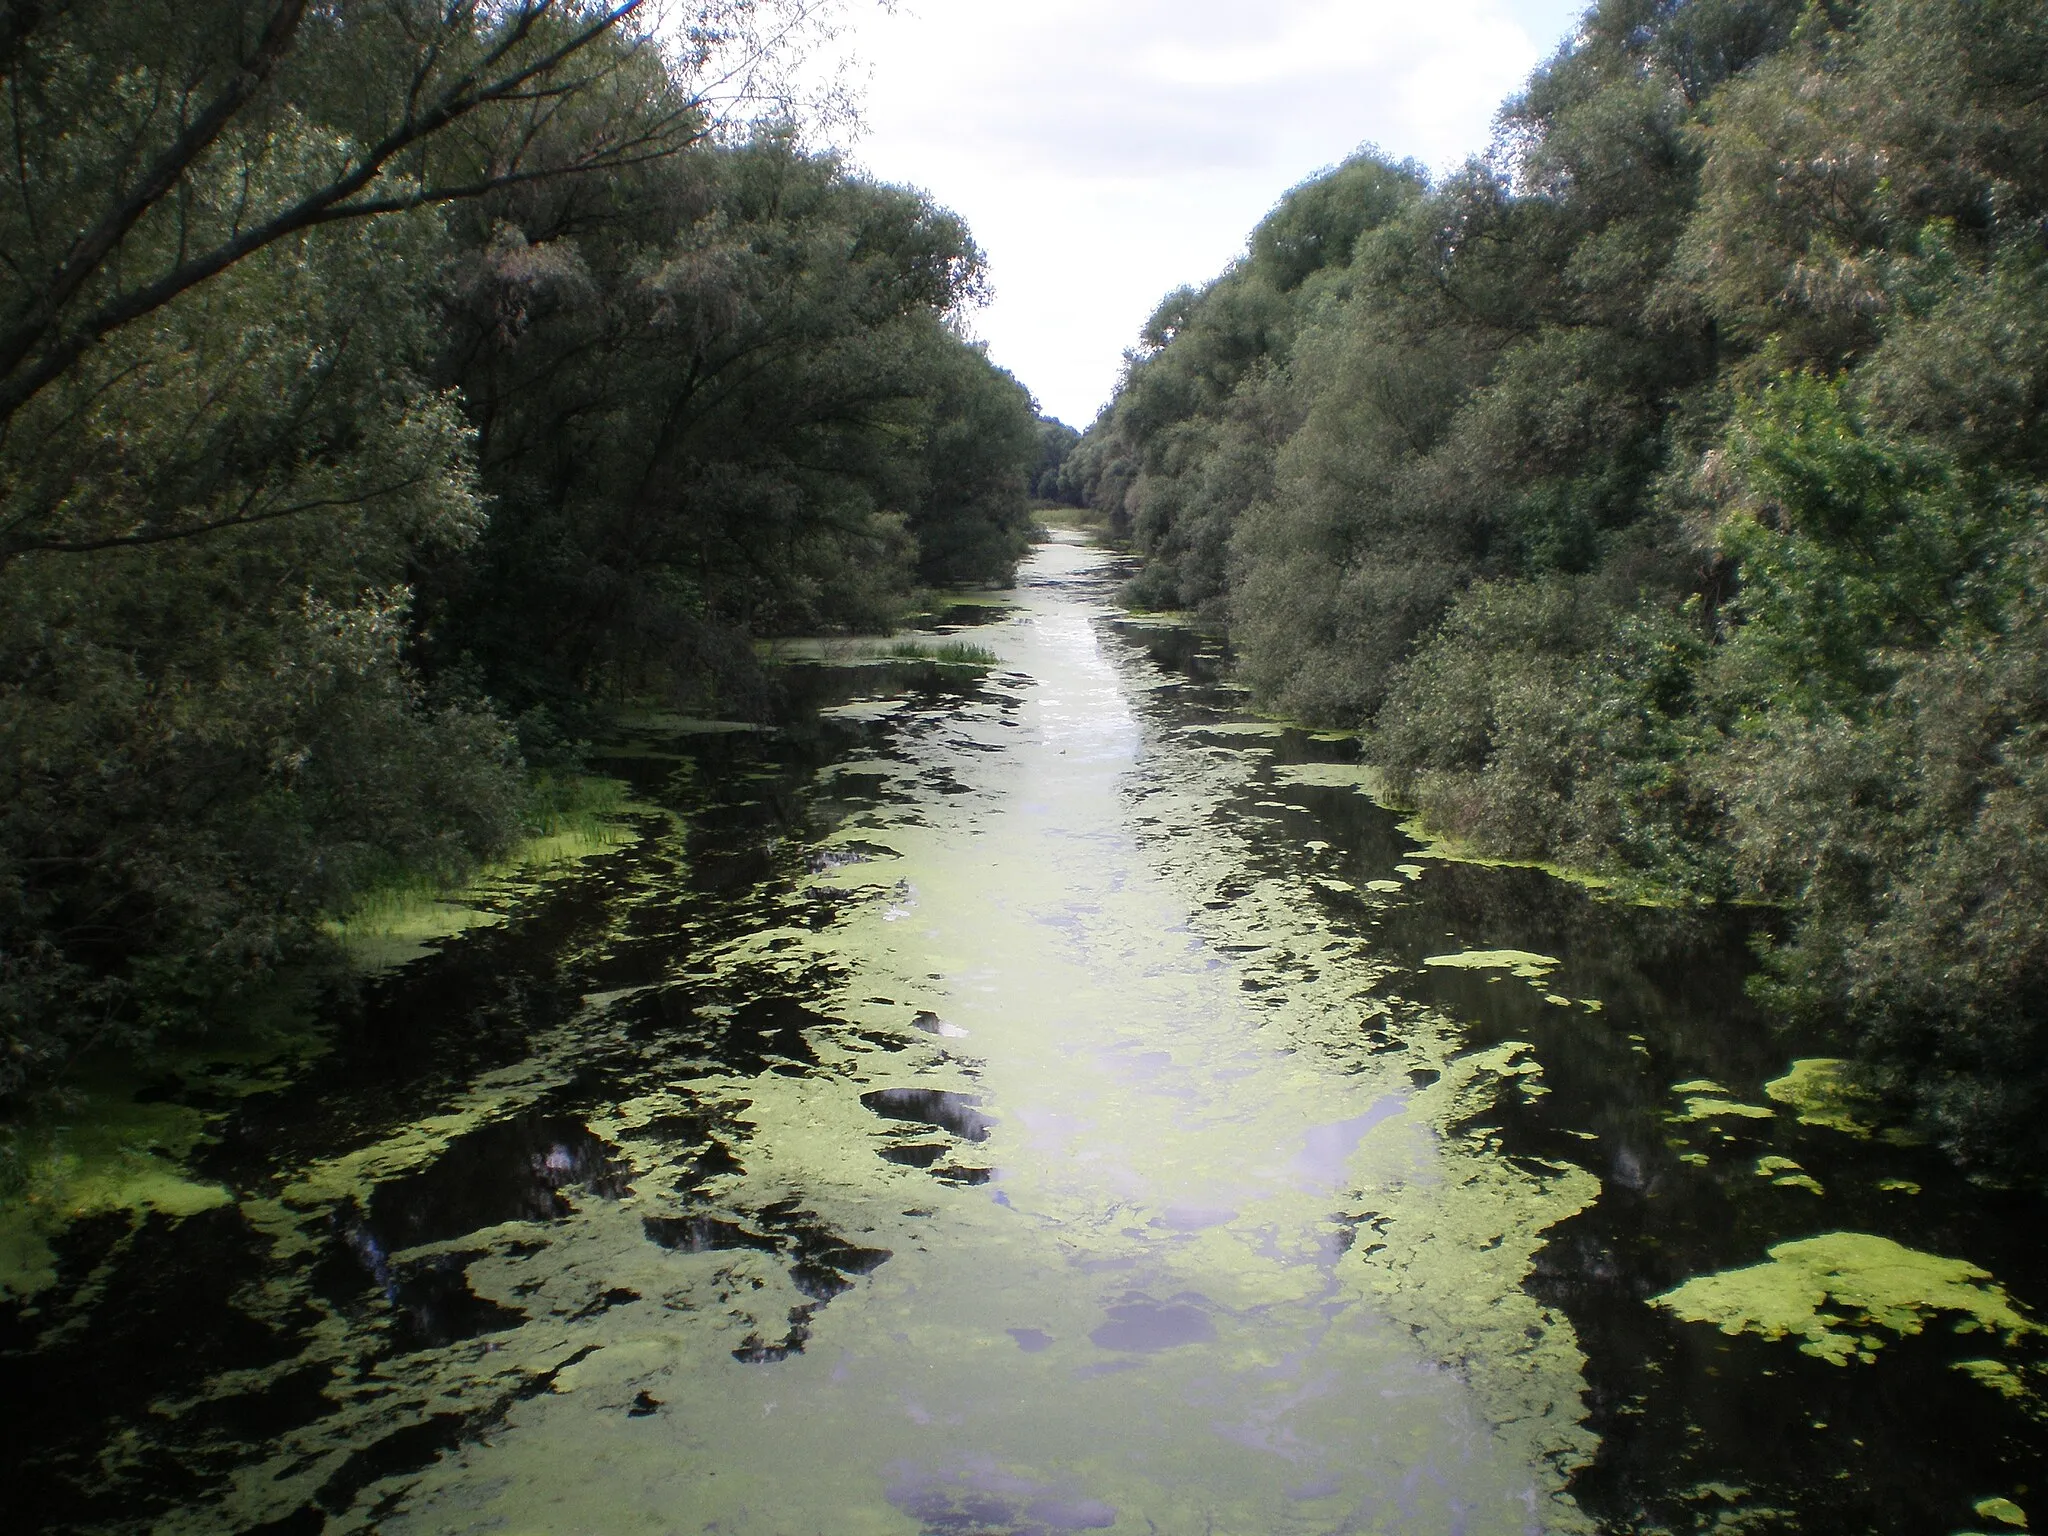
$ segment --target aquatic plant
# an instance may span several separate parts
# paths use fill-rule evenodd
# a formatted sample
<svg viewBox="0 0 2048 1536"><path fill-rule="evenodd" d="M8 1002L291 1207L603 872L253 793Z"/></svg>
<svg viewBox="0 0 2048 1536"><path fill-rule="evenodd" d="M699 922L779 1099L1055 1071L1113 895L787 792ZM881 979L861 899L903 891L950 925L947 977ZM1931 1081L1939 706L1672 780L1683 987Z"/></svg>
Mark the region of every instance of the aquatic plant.
<svg viewBox="0 0 2048 1536"><path fill-rule="evenodd" d="M928 642L905 638L892 643L885 653L890 659L934 662L942 665L988 667L1000 664L1001 657L986 646L960 641Z"/></svg>
<svg viewBox="0 0 2048 1536"><path fill-rule="evenodd" d="M1921 1333L1933 1318L1954 1316L1959 1331L1981 1331L2010 1346L2045 1330L2019 1310L1989 1273L1967 1262L1913 1250L1879 1235L1844 1231L1775 1245L1764 1264L1696 1277L1651 1301L1685 1321L1709 1323L1729 1334L1752 1333L1768 1339L1798 1338L1801 1352L1837 1365L1875 1360L1886 1332L1902 1337Z"/></svg>

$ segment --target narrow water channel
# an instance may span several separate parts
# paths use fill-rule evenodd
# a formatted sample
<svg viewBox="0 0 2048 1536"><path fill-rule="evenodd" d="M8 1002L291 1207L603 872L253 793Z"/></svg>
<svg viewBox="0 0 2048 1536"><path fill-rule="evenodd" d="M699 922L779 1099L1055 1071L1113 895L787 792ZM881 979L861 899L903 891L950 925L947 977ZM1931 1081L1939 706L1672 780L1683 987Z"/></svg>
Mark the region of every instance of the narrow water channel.
<svg viewBox="0 0 2048 1536"><path fill-rule="evenodd" d="M2012 1528L2048 1451L2039 1402L2048 1248L2040 1202L1971 1188L1931 1153L1772 1096L1799 1051L1756 1017L1741 988L1758 917L1630 908L1533 872L1436 857L1366 795L1353 744L1262 724L1243 713L1198 633L1117 616L1110 556L1062 541L1038 549L1007 607L956 613L949 633L1001 658L986 672L907 662L792 667L787 719L765 731L650 718L607 761L647 806L638 840L371 989L331 1054L293 1080L225 1105L189 1172L226 1192L205 1210L87 1217L58 1236L51 1283L0 1308L15 1529L192 1532L720 1532L735 1536L1664 1531L1925 1532ZM206 1108L203 1079L160 1088Z"/></svg>

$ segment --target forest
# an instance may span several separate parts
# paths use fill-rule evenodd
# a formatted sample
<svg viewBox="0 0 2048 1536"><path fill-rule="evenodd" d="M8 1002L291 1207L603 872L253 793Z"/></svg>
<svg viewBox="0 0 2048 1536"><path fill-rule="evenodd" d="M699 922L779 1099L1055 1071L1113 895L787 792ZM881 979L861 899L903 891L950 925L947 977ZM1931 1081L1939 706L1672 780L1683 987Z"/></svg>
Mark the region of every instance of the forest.
<svg viewBox="0 0 2048 1536"><path fill-rule="evenodd" d="M321 922L392 880L452 878L510 844L567 782L580 740L623 699L745 712L765 687L751 643L761 635L888 628L928 584L1007 581L1028 541L1027 489L1046 448L1028 393L965 339L960 321L986 290L982 255L956 216L806 146L783 114L774 71L815 5L697 7L680 33L637 0L9 0L0 17L5 157L0 186L0 1102L36 1094L81 1056L177 1038L329 947Z"/></svg>
<svg viewBox="0 0 2048 1536"><path fill-rule="evenodd" d="M1499 116L1492 150L1445 178L1367 151L1294 189L1252 233L1245 255L1207 286L1168 294L1145 326L1115 399L1062 464L1062 492L1089 505L1146 557L1127 599L1141 608L1186 609L1225 624L1262 708L1313 724L1360 730L1391 798L1482 853L1604 872L1649 899L1766 903L1787 915L1755 986L1778 1017L1832 1033L1876 1090L1983 1178L2027 1178L2048 1166L2048 104L2048 10L2021 0L1605 0Z"/></svg>
<svg viewBox="0 0 2048 1536"><path fill-rule="evenodd" d="M0 26L8 155L0 201L0 1099L35 1093L86 1052L172 1037L324 947L321 923L393 879L454 877L514 841L577 765L577 745L628 699L745 713L770 689L753 651L763 635L887 630L930 585L1006 582L1028 542L1033 497L1088 506L1144 557L1126 600L1223 624L1262 709L1362 735L1389 797L1483 854L1598 871L1651 900L1764 903L1788 915L1755 986L1779 1016L1834 1033L1877 1090L1989 1178L2048 1167L2048 503L2048 15L2021 0L1604 0L1500 115L1491 151L1445 177L1368 150L1289 192L1222 276L1159 303L1104 414L1078 440L964 336L986 272L969 230L924 195L877 183L726 87L763 61L769 12L738 2L665 37L635 1L17 0Z"/></svg>

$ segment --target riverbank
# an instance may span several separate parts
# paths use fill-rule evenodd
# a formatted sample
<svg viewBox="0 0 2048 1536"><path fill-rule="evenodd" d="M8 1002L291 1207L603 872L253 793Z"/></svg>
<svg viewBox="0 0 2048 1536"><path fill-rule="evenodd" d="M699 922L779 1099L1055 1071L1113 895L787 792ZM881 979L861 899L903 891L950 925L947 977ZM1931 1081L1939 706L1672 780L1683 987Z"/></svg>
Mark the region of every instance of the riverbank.
<svg viewBox="0 0 2048 1536"><path fill-rule="evenodd" d="M501 856L456 877L438 880L423 876L394 879L371 889L348 911L330 918L322 928L342 949L352 970L361 975L377 975L427 955L440 943L472 929L502 924L516 904L531 897L539 883L573 871L580 862L623 846L637 835L634 822L651 808L634 804L624 781L599 775L538 773L530 781L523 836Z"/></svg>

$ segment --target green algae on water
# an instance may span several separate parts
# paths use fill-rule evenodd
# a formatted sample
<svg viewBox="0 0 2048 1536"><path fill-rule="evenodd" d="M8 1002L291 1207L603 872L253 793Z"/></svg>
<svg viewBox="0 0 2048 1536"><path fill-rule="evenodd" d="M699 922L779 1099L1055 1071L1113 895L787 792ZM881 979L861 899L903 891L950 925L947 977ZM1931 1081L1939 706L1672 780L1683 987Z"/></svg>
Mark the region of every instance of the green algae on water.
<svg viewBox="0 0 2048 1536"><path fill-rule="evenodd" d="M823 708L818 713L823 718L868 723L884 720L896 714L905 707L907 700L900 697L858 700Z"/></svg>
<svg viewBox="0 0 2048 1536"><path fill-rule="evenodd" d="M229 1102L276 1087L325 1046L325 1036L300 1020L244 1019L208 1045L90 1070L71 1083L61 1104L37 1110L9 1127L14 1186L0 1191L0 1296L34 1297L57 1278L51 1237L81 1217L116 1214L135 1220L153 1214L179 1220L233 1203L232 1192L217 1182L193 1176L186 1165L224 1113L180 1103L165 1084L196 1088L211 1102Z"/></svg>
<svg viewBox="0 0 2048 1536"><path fill-rule="evenodd" d="M1527 982L1551 1006L1568 1009L1574 1006L1574 1000L1550 989L1549 975L1561 962L1554 957L1521 950L1502 949L1496 950L1458 952L1425 957L1423 965L1436 969L1502 973ZM1589 1011L1599 1011L1599 1003L1587 1003Z"/></svg>
<svg viewBox="0 0 2048 1536"><path fill-rule="evenodd" d="M1695 1097L1688 1100L1684 1112L1670 1117L1675 1123L1689 1123L1722 1118L1775 1119L1775 1112L1767 1108L1733 1101Z"/></svg>
<svg viewBox="0 0 2048 1536"><path fill-rule="evenodd" d="M1767 1120L1776 1118L1776 1112L1768 1107L1743 1103L1733 1097L1731 1091L1718 1082L1708 1079L1697 1079L1673 1086L1672 1092L1687 1096L1684 1109L1665 1117L1672 1124L1689 1124L1728 1118Z"/></svg>
<svg viewBox="0 0 2048 1536"><path fill-rule="evenodd" d="M93 1088L77 1093L70 1113L39 1118L16 1131L21 1185L0 1201L0 1295L31 1296L55 1280L55 1260L48 1238L65 1223L91 1214L156 1212L181 1219L231 1202L231 1194L220 1185L192 1179L182 1163L203 1136L208 1118L198 1111L167 1103L137 1103L134 1084Z"/></svg>
<svg viewBox="0 0 2048 1536"><path fill-rule="evenodd" d="M1758 1177L1768 1179L1775 1187L1804 1189L1815 1195L1824 1195L1822 1184L1804 1171L1798 1161L1778 1155L1768 1155L1758 1159L1753 1168Z"/></svg>
<svg viewBox="0 0 2048 1536"><path fill-rule="evenodd" d="M2018 1371L2003 1361L1987 1358L1976 1358L1955 1362L1951 1367L2013 1402L2028 1403L2035 1395Z"/></svg>
<svg viewBox="0 0 2048 1536"><path fill-rule="evenodd" d="M1557 958L1520 950L1501 949L1485 951L1470 951L1426 957L1423 962L1427 966L1449 969L1478 970L1505 970L1519 979L1540 980L1561 963Z"/></svg>
<svg viewBox="0 0 2048 1536"><path fill-rule="evenodd" d="M1000 641L1046 687L1019 715L948 702L945 731L923 730L936 706L876 700L856 765L903 759L886 794L862 808L859 772L824 776L837 829L778 822L772 877L706 919L655 870L614 900L613 934L677 933L659 978L588 995L526 1041L528 1054L296 1167L242 1209L284 1276L298 1276L392 1183L428 1173L478 1131L574 1092L626 1193L577 1195L547 1221L510 1220L385 1256L395 1270L455 1275L479 1301L525 1319L489 1336L393 1354L381 1304L358 1316L288 1278L247 1298L253 1316L304 1331L304 1352L277 1372L318 1372L334 1409L253 1449L219 1498L157 1524L168 1536L282 1522L317 1500L330 1530L411 1536L465 1529L903 1533L925 1524L889 1501L883 1468L907 1467L944 1493L970 1464L1004 1480L1069 1479L1134 1529L1330 1530L1355 1521L1356 1497L1413 1482L1417 1530L1590 1532L1569 1483L1596 1451L1576 1330L1528 1285L1549 1230L1595 1201L1599 1178L1573 1163L1504 1156L1494 1107L1543 1091L1534 1049L1515 1040L1473 1051L1468 1027L1444 1011L1375 996L1396 965L1297 865L1271 866L1260 826L1242 815L1266 747L1179 737L1134 763L1091 744L1135 737L1088 626L1053 609ZM946 1152L988 1182L952 1182L885 1154L939 1143L874 1111L863 1092L970 1095L988 1107L988 1139ZM787 1034L750 1062L645 1026L640 995L658 990L709 1022L771 997L802 1003ZM1215 1331L1204 1350L1124 1351L1092 1337L1138 1291L1200 1310ZM800 1209L808 1233L888 1261L822 1286L759 1244ZM456 1422L481 1429L417 1470L382 1457L395 1436ZM227 1371L184 1405L189 1439L252 1384ZM661 1245L647 1225L698 1218L741 1234L737 1246ZM1297 1447L1323 1455L1352 1508L1302 1497ZM1258 1444L1218 1436L1215 1404L1240 1409ZM731 1153L708 1177L679 1145L700 1139ZM1375 1054L1366 1024L1400 1037L1399 1059ZM812 1335L771 1369L754 1349ZM1150 792L1134 833L1121 790ZM1050 1340L1039 1353L1013 1347L1013 1328ZM1022 1507L973 1528L1020 1526Z"/></svg>
<svg viewBox="0 0 2048 1536"><path fill-rule="evenodd" d="M1334 763L1305 763L1277 766L1273 771L1274 781L1282 785L1321 788L1350 788L1375 798L1381 793L1384 771L1374 765Z"/></svg>
<svg viewBox="0 0 2048 1536"><path fill-rule="evenodd" d="M1277 739L1286 735L1286 727L1268 722L1240 722L1193 723L1179 728L1183 734L1262 739Z"/></svg>
<svg viewBox="0 0 2048 1536"><path fill-rule="evenodd" d="M1769 1339L1798 1338L1800 1351L1836 1365L1873 1361L1883 1342L1879 1329L1901 1337L1920 1334L1931 1317L1953 1315L1960 1329L1984 1331L2011 1345L2043 1330L2016 1307L1988 1273L1969 1263L1913 1250L1878 1235L1837 1232L1773 1246L1767 1263L1696 1277L1651 1301L1685 1321L1711 1323L1727 1334L1752 1333Z"/></svg>
<svg viewBox="0 0 2048 1536"><path fill-rule="evenodd" d="M1766 1084L1765 1093L1774 1100L1793 1108L1801 1123L1857 1136L1869 1136L1877 1129L1871 1099L1846 1076L1850 1063L1834 1058L1809 1058L1795 1061L1785 1075Z"/></svg>
<svg viewBox="0 0 2048 1536"><path fill-rule="evenodd" d="M1695 1529L1730 1534L1753 1530L1783 1530L1783 1522L1792 1517L1792 1511L1751 1502L1756 1497L1750 1488L1707 1480L1677 1494L1684 1503L1703 1506L1697 1513ZM1672 1536L1659 1528L1656 1536Z"/></svg>

